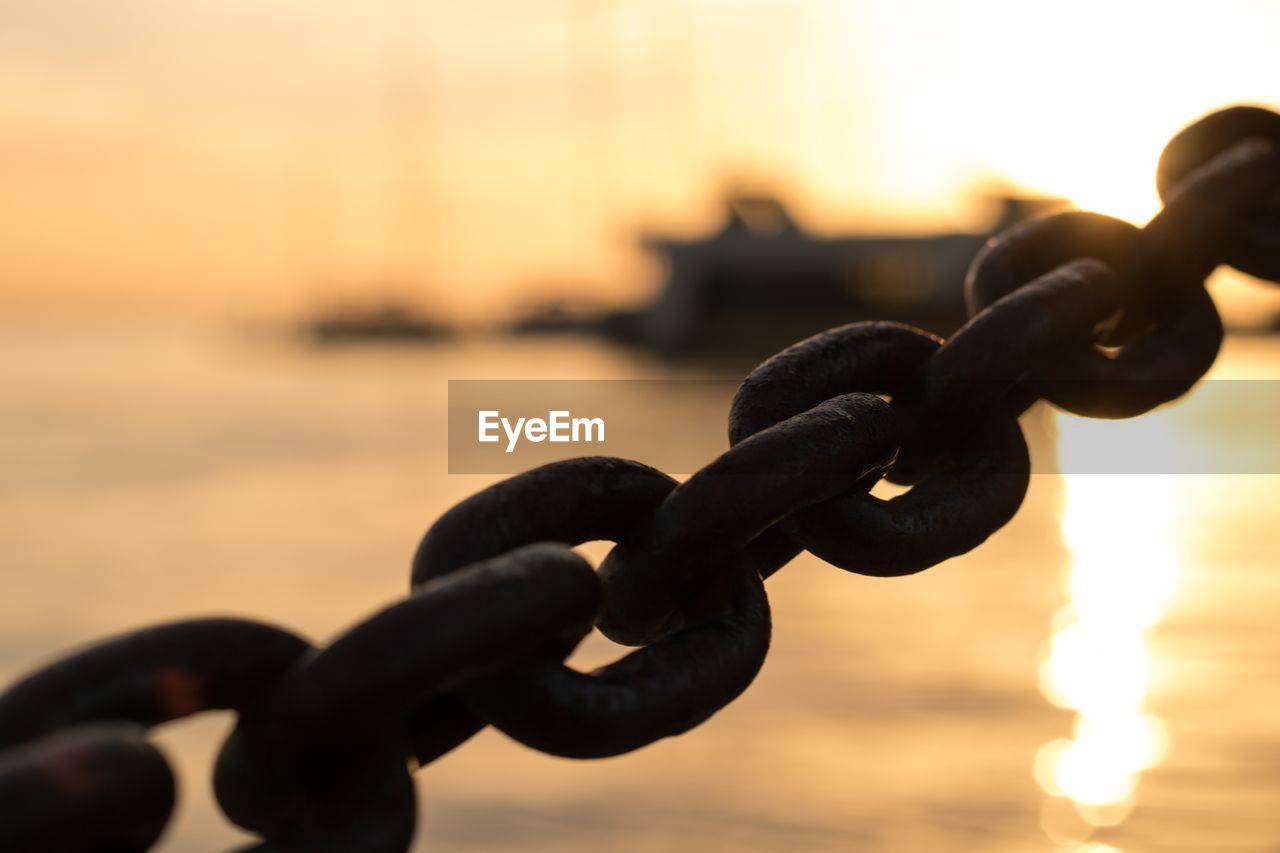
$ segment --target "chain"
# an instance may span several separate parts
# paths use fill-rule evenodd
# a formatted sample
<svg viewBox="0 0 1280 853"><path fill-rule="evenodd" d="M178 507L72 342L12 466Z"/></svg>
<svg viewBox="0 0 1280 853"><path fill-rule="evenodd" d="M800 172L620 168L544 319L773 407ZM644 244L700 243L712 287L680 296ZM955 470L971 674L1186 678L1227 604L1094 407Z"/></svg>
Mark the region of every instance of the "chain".
<svg viewBox="0 0 1280 853"><path fill-rule="evenodd" d="M1224 331L1204 280L1220 263L1280 283L1280 114L1236 106L1210 115L1182 130L1163 151L1157 175L1163 210L1143 229L1096 213L1068 212L1028 221L992 239L974 260L965 284L970 321L946 342L907 325L858 322L821 333L770 357L742 382L729 413L730 449L682 483L635 461L597 457L553 463L497 483L448 510L426 533L413 560L411 595L362 621L323 649L281 628L240 619L205 619L160 625L104 640L25 677L0 696L0 847L8 851L146 851L164 831L176 790L168 763L145 736L150 726L218 708L235 711L238 719L217 760L213 787L228 818L266 839L256 850L400 852L412 842L416 803L411 773L488 726L545 753L579 759L617 755L695 728L740 694L757 675L769 647L772 620L762 582L803 550L847 571L882 577L915 573L976 547L1015 515L1027 488L1031 463L1017 417L1038 399L1083 416L1121 418L1136 416L1186 393L1214 362ZM640 648L590 674L564 663L594 625L614 641ZM617 543L596 572L570 548L595 539ZM910 488L889 500L870 494L882 477Z"/></svg>

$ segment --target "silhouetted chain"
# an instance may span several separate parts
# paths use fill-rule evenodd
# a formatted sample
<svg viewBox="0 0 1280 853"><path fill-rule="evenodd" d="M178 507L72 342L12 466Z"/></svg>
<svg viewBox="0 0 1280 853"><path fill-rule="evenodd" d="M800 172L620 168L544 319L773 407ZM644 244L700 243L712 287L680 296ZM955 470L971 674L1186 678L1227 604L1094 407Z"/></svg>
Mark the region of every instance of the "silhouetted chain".
<svg viewBox="0 0 1280 853"><path fill-rule="evenodd" d="M140 729L215 708L234 710L238 721L219 756L214 780L218 801L232 821L268 839L255 850L401 852L412 842L416 804L408 759L424 765L488 725L537 750L580 759L620 754L696 727L742 692L759 672L770 642L770 613L762 582L804 549L848 571L880 576L907 575L971 550L1012 518L1025 496L1031 463L1017 417L1039 398L1079 415L1117 418L1138 415L1186 393L1213 363L1224 331L1204 279L1221 263L1280 282L1280 115L1240 106L1209 115L1179 133L1163 152L1157 176L1164 209L1143 229L1096 213L1068 212L1026 222L992 239L974 261L965 286L971 320L946 342L912 327L878 321L841 326L800 342L765 361L740 385L729 416L730 449L683 483L635 461L595 457L553 463L497 483L455 506L428 530L413 560L411 596L362 621L322 649L283 629L244 620L210 619L156 626L101 642L21 679L0 700L0 849L37 851L146 851L164 829L175 799L171 771ZM593 673L577 672L564 662L594 624L615 641L642 647ZM570 547L596 539L617 543L596 573ZM889 500L870 493L882 477L910 487Z"/></svg>

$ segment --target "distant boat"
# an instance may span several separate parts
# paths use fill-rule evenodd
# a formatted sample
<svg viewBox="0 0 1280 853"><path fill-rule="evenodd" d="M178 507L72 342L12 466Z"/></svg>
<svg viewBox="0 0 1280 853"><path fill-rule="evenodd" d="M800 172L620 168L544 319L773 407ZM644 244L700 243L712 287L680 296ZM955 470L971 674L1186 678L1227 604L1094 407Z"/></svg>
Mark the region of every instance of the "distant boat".
<svg viewBox="0 0 1280 853"><path fill-rule="evenodd" d="M660 258L666 270L665 283L649 304L625 311L597 311L590 324L581 310L569 312L544 305L518 321L513 331L527 334L577 332L590 325L597 334L671 358L755 358L835 324L872 319L901 321L946 336L966 321L962 286L969 264L990 235L1016 222L1063 204L1057 199L999 197L1001 208L990 227L979 231L918 235L880 235L814 236L797 224L781 201L773 196L736 194L726 199L726 223L712 236L694 239L642 234L640 244Z"/></svg>
<svg viewBox="0 0 1280 853"><path fill-rule="evenodd" d="M303 321L302 334L318 345L344 345L389 343L424 344L453 338L456 329L424 308L396 295L431 293L426 283L433 277L421 264L433 255L423 244L432 234L429 224L431 195L423 186L425 168L422 160L436 150L429 143L428 115L433 86L421 54L413 42L400 37L419 28L402 17L417 8L410 4L393 4L386 7L382 86L384 123L386 195L385 225L388 251L381 273L374 273L378 296L367 302L334 305ZM323 222L328 198L300 198L298 207L304 230L305 244L316 252L329 251L336 235L327 230L314 234L317 217ZM332 267L322 258L310 258L314 285L330 277ZM328 185L318 176L310 183L323 187ZM315 141L307 137L305 143L311 147Z"/></svg>
<svg viewBox="0 0 1280 853"><path fill-rule="evenodd" d="M450 338L454 334L451 327L404 303L388 301L367 307L350 307L333 309L322 313L304 323L304 333L315 343L323 345L370 342L408 342L419 343Z"/></svg>

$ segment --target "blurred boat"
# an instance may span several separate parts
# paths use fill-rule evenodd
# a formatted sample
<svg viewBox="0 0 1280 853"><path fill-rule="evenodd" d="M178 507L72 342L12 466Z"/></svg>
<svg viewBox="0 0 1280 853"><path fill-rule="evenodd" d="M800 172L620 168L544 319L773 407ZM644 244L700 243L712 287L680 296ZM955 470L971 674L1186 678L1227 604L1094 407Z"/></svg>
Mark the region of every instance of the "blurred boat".
<svg viewBox="0 0 1280 853"><path fill-rule="evenodd" d="M652 303L629 310L590 314L552 304L533 310L514 325L513 332L551 334L589 331L671 358L728 358L760 356L833 325L867 319L892 320L911 324L945 337L966 321L962 286L969 264L991 234L1063 203L1057 199L998 196L999 210L989 227L978 231L919 235L874 235L820 236L807 232L792 217L782 201L769 195L735 195L726 199L726 223L711 237L688 239L658 234L641 235L641 245L662 259L667 278Z"/></svg>
<svg viewBox="0 0 1280 853"><path fill-rule="evenodd" d="M304 332L315 343L325 345L370 342L428 342L451 338L454 330L446 324L401 302L387 301L367 307L350 307L336 308L322 313L304 323Z"/></svg>

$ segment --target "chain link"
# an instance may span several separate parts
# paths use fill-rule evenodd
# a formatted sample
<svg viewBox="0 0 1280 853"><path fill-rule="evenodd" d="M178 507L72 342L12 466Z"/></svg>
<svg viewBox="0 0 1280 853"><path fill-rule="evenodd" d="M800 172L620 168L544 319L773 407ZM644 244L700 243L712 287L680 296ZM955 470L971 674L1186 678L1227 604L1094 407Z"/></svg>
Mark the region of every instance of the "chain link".
<svg viewBox="0 0 1280 853"><path fill-rule="evenodd" d="M1014 516L1026 492L1031 465L1017 416L1041 398L1076 415L1115 418L1135 416L1187 393L1217 358L1224 330L1204 280L1221 263L1280 282L1280 115L1256 107L1233 107L1202 118L1176 135L1160 158L1157 183L1166 207L1144 228L1092 213L1068 212L1024 223L994 238L975 259L965 285L970 321L946 342L909 326L874 321L841 326L797 343L764 362L742 382L729 412L729 450L682 483L635 461L595 457L553 463L497 483L455 506L429 528L412 562L412 592L320 649L287 630L246 620L207 619L156 626L100 642L29 675L0 695L0 842L4 850L147 851L163 831L174 805L174 777L142 728L215 709L236 711L238 723L219 754L213 787L229 819L265 838L260 851L405 851L414 833L416 801L409 765L425 765L489 725L536 750L577 759L617 755L690 730L738 696L756 676L768 651L772 621L762 582L804 549L847 571L886 577L914 573L975 548ZM594 625L615 641L640 647L594 673L581 673L564 662ZM597 573L569 548L596 539L616 542ZM889 500L870 493L882 477L910 487Z"/></svg>

